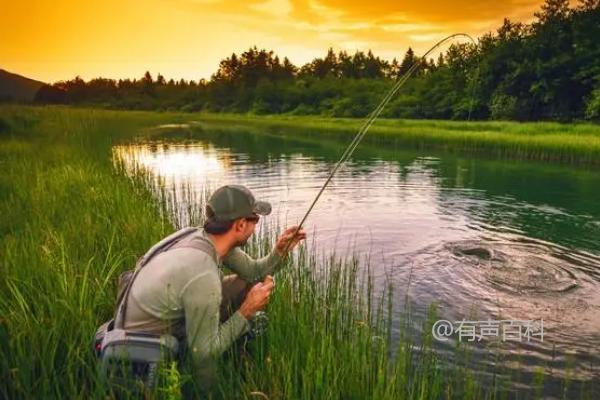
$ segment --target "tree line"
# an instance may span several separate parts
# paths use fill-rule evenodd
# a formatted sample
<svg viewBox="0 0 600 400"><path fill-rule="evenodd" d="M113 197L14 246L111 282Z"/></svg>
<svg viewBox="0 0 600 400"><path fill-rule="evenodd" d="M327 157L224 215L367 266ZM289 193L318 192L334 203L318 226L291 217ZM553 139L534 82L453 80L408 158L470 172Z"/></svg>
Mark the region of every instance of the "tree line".
<svg viewBox="0 0 600 400"><path fill-rule="evenodd" d="M318 115L342 117L363 117L369 114L397 79L405 74L413 64L417 64L416 72L383 112L383 116L399 118L543 120L600 120L600 0L583 0L570 8L568 0L546 0L530 25L505 19L497 31L480 36L475 44L453 44L435 59L425 60L409 48L401 60L388 61L376 56L370 51L351 54L345 51L336 52L330 48L325 56L298 67L287 58L280 59L274 52L253 47L238 55L234 53L220 62L218 69L208 81L166 80L160 73L155 78L148 72L140 79L117 80L98 78L86 82L79 78L43 86L36 95L36 102L78 104L127 109L232 112L236 113Z"/></svg>

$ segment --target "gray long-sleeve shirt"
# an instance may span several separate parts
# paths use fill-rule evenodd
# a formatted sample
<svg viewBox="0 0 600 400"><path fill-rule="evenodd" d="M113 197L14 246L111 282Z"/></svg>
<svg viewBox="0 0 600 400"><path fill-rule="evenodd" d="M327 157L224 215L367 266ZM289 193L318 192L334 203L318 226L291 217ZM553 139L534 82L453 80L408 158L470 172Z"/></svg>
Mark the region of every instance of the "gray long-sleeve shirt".
<svg viewBox="0 0 600 400"><path fill-rule="evenodd" d="M188 247L170 249L156 256L142 268L132 286L129 298L125 324L126 329L159 333L166 332L179 332L178 336L186 336L187 344L195 362L200 365L210 357L218 356L248 329L248 322L238 309L226 322L220 324L221 284L223 276L216 257L216 250L210 255L203 251ZM249 283L263 279L266 275L274 273L281 258L275 251L260 259L254 260L237 246L225 256L221 262ZM192 235L197 239L207 241L214 251L214 245L210 237L201 229Z"/></svg>

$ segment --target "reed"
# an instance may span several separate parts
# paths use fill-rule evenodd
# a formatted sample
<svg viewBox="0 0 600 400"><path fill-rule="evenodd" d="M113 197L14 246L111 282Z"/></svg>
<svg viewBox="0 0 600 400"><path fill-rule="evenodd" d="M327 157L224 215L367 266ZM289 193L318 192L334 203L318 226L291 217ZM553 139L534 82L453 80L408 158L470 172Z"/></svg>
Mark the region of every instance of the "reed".
<svg viewBox="0 0 600 400"><path fill-rule="evenodd" d="M186 210L179 209L170 189L162 187L141 169L133 174L111 158L111 146L147 133L152 126L182 120L189 117L155 113L129 113L61 108L1 107L0 173L0 260L0 397L13 399L106 398L97 376L91 344L96 327L113 313L118 273L131 268L139 255L179 224L200 223L202 200L183 188ZM221 362L218 385L210 395L214 398L376 398L380 399L447 398L504 398L509 387L502 384L484 385L473 371L458 361L446 361L434 351L429 326L435 318L434 307L418 339L404 329L392 340L392 298L404 293L388 285L382 293L375 292L369 269L359 268L355 256L323 258L308 245L295 253L277 278L277 289L268 310L271 321L267 335L251 345L249 358L227 357ZM155 398L179 398L189 376L170 367L163 371L167 385L158 389ZM254 256L268 252L276 236L278 226L265 226L248 249ZM592 398L593 386L583 386L581 397ZM401 325L408 328L411 317L407 313ZM569 388L578 385L572 380Z"/></svg>

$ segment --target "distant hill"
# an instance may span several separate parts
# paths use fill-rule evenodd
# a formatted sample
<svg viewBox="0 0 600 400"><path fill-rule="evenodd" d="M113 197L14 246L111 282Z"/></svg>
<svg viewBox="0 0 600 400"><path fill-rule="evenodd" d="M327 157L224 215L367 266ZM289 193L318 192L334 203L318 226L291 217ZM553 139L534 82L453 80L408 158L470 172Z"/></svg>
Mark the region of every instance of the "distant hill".
<svg viewBox="0 0 600 400"><path fill-rule="evenodd" d="M29 102L33 100L36 93L45 83L31 79L0 69L0 101L12 100Z"/></svg>

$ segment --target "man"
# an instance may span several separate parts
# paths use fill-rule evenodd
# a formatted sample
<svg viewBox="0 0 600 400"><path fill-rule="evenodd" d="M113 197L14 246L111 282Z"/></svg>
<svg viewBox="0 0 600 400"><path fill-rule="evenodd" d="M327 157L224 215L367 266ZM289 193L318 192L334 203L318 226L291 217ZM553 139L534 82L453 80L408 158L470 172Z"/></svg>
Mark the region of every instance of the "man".
<svg viewBox="0 0 600 400"><path fill-rule="evenodd" d="M169 250L154 257L142 268L132 285L128 298L128 307L124 323L124 329L157 333L171 332L180 339L185 338L187 349L197 367L198 377L205 381L210 380L214 358L218 356L249 330L249 321L268 304L274 285L271 275L275 272L286 252L292 249L307 236L302 229L293 237L297 227L288 228L277 240L275 247L269 255L257 260L253 259L240 249L254 232L260 216L270 215L271 207L269 203L256 200L248 189L239 185L227 185L216 190L211 196L206 207L206 221L203 228ZM237 274L224 277L219 266L221 262ZM202 242L202 246L191 246L184 244L194 240Z"/></svg>

